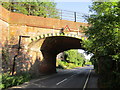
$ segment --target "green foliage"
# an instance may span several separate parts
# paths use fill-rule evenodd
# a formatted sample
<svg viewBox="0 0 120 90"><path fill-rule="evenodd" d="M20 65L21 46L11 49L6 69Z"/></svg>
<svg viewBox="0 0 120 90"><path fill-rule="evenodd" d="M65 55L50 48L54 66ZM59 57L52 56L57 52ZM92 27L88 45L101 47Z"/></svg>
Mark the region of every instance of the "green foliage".
<svg viewBox="0 0 120 90"><path fill-rule="evenodd" d="M84 55L78 52L78 50L67 50L69 51L65 51L66 60L61 60L63 61L58 60L58 67L62 69L69 69L77 67L84 66L86 64L92 64L90 63L89 62L89 61L85 59ZM85 62L86 61L88 62Z"/></svg>
<svg viewBox="0 0 120 90"><path fill-rule="evenodd" d="M120 10L119 6L120 6L118 2L94 2L92 8L91 6L91 10L95 12L95 14L89 16L87 20L88 20L88 21L92 26L91 25L87 31L86 30L86 35L90 36L89 37L88 39L90 40L89 43L90 45L87 46L91 52L96 54L100 56L100 55L104 56L102 55L115 55L120 53L119 49L120 47L120 33L119 35L120 31Z"/></svg>
<svg viewBox="0 0 120 90"><path fill-rule="evenodd" d="M106 65L106 68L102 69L99 70L102 70L107 69L106 72L108 72L110 72L112 74L114 72L118 73L120 71L117 68L119 68L120 66L118 66L118 62L120 62L120 2L93 2L92 6L90 7L90 11L94 12L95 13L87 17L87 19L89 23L91 26L89 26L88 30L85 30L86 35L88 36L88 40L84 42L85 48L87 48L88 52L94 54L94 58L93 56L92 61L97 67L98 65L96 64L102 64ZM115 61L116 62L115 65L108 65L106 64L108 63L103 60L103 63L98 63L98 60L99 62L101 58L106 60L108 58L109 61L111 62ZM113 81L113 80L117 81L116 78L111 78L113 77L111 76L107 82ZM106 74L102 71L101 73L103 73L103 76L107 75L107 73ZM110 69L112 67L116 69ZM118 86L118 83L116 83L116 86ZM113 85L112 82L111 82L111 86ZM103 67L99 67L99 68L103 68ZM108 68L107 68L108 66L110 67ZM109 70L109 69L112 70L110 71ZM119 77L118 79L120 80Z"/></svg>
<svg viewBox="0 0 120 90"><path fill-rule="evenodd" d="M67 55L68 56L67 59L68 60L72 63L76 64L77 65L81 65L86 62L84 61L86 60L83 54L79 53L78 50L69 50L65 52Z"/></svg>
<svg viewBox="0 0 120 90"><path fill-rule="evenodd" d="M73 63L69 63L64 61L58 61L58 65L59 64L57 68L62 69L71 69L76 67L80 67L80 65L77 65Z"/></svg>
<svg viewBox="0 0 120 90"><path fill-rule="evenodd" d="M92 65L92 64L88 59L85 63L85 65Z"/></svg>
<svg viewBox="0 0 120 90"><path fill-rule="evenodd" d="M0 76L1 78L2 76L2 84L0 84L0 88L6 88L19 85L30 80L31 78L30 74L26 73L22 73L21 75L10 76L9 73L5 73Z"/></svg>
<svg viewBox="0 0 120 90"><path fill-rule="evenodd" d="M59 18L58 12L56 8L56 3L52 2L40 2L36 0L37 1L31 2L22 2L24 1L18 2L2 2L2 6L9 10L9 11L21 13L28 15L39 16L53 18Z"/></svg>

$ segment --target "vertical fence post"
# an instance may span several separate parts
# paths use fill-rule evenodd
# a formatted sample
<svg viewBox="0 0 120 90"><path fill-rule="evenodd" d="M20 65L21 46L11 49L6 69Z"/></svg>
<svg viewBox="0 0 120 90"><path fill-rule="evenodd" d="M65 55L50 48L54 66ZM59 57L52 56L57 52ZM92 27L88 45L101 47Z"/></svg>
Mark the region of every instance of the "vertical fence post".
<svg viewBox="0 0 120 90"><path fill-rule="evenodd" d="M30 4L27 5L29 5L28 9L29 7L28 12L30 16Z"/></svg>
<svg viewBox="0 0 120 90"><path fill-rule="evenodd" d="M62 19L62 9L61 11L61 21Z"/></svg>
<svg viewBox="0 0 120 90"><path fill-rule="evenodd" d="M76 22L76 12L74 12L74 16L75 20L74 22Z"/></svg>

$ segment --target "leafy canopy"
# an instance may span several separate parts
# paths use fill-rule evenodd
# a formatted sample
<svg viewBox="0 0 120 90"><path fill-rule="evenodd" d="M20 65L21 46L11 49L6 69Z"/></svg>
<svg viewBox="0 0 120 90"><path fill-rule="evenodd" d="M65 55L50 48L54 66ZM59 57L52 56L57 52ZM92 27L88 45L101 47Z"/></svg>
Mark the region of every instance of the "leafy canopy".
<svg viewBox="0 0 120 90"><path fill-rule="evenodd" d="M47 17L52 18L59 18L58 12L56 8L56 3L52 2L40 2L37 0L35 1L37 2L33 1L35 2L22 2L24 1L18 2L2 2L2 6L9 10L9 11L21 13L28 15L39 16Z"/></svg>
<svg viewBox="0 0 120 90"><path fill-rule="evenodd" d="M118 2L93 2L92 6L90 7L90 11L94 13L93 14L87 17L87 21L88 21L90 25L88 29L88 30L85 31L86 35L88 36L88 40L84 42L86 49L87 47L88 52L93 53L94 55L91 59L91 60L95 67L95 70L97 70L100 76L99 79L99 84L101 84L101 85L109 88L113 87L112 88L116 87L115 88L120 86L120 66L120 1Z"/></svg>
<svg viewBox="0 0 120 90"><path fill-rule="evenodd" d="M93 2L92 6L90 7L90 11L95 13L87 17L87 20L91 26L85 31L85 32L88 37L88 40L90 41L86 41L86 47L90 53L91 52L94 53L97 57L102 56L107 56L105 55L113 57L113 59L118 60L120 60L120 2Z"/></svg>

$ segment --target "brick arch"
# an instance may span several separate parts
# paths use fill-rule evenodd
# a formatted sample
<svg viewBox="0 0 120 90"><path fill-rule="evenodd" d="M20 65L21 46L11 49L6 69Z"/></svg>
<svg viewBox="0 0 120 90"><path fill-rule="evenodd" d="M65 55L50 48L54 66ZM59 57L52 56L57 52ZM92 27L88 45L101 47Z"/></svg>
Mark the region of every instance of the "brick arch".
<svg viewBox="0 0 120 90"><path fill-rule="evenodd" d="M44 58L42 63L40 67L40 72L45 73L49 73L47 74L51 73L55 73L56 71L56 58L57 54L59 54L61 52L71 49L84 49L82 45L81 46L82 40L80 39L71 37L61 36L54 36L52 37L47 37L44 41L42 45L40 50L41 50L42 53Z"/></svg>
<svg viewBox="0 0 120 90"><path fill-rule="evenodd" d="M39 51L39 48L41 48L42 45L44 41L46 38L53 38L53 37L71 37L72 38L72 37L80 40L81 39L81 40L86 40L86 38L84 36L79 36L74 34L68 34L68 33L65 33L65 34L60 34L60 33L47 33L47 34L43 34L36 36L29 39L29 42L28 45L24 48L33 50L33 49ZM40 47L38 48L38 47Z"/></svg>
<svg viewBox="0 0 120 90"><path fill-rule="evenodd" d="M65 36L78 38L84 39L86 38L73 34L68 34L64 33L66 34L58 33L49 33L47 34L42 34L38 36L31 38L30 43L31 41L31 43L36 41L40 39L44 39L48 37L59 36Z"/></svg>

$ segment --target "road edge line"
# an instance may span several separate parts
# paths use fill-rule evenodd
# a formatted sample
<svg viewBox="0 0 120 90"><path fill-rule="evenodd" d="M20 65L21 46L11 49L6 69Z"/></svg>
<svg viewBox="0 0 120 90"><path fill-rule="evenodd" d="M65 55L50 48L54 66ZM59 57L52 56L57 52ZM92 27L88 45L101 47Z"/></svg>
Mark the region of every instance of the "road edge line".
<svg viewBox="0 0 120 90"><path fill-rule="evenodd" d="M90 70L86 80L84 85L83 90L85 90L86 87L90 76L91 70Z"/></svg>

